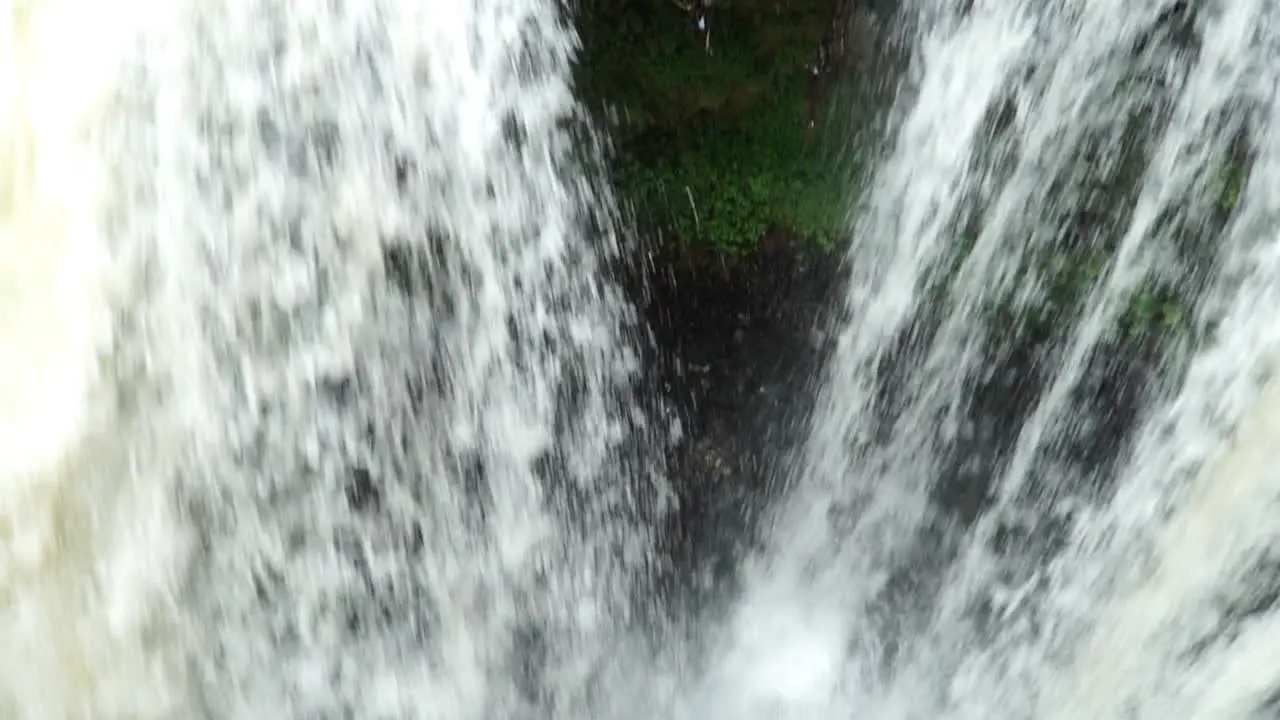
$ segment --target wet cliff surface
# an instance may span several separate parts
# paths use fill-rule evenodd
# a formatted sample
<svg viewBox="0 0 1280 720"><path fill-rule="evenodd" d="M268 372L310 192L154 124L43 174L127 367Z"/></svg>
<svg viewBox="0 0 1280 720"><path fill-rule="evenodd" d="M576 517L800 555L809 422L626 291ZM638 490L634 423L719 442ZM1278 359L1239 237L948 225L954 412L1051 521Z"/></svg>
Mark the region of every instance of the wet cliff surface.
<svg viewBox="0 0 1280 720"><path fill-rule="evenodd" d="M680 434L671 451L669 473L679 504L665 533L681 597L700 604L722 593L742 552L750 546L759 520L784 473L787 451L801 435L821 365L830 347L832 316L842 273L840 255L775 235L762 242L757 252L743 257L709 251L660 254L646 263L641 303L654 340L655 391L664 394L678 420Z"/></svg>

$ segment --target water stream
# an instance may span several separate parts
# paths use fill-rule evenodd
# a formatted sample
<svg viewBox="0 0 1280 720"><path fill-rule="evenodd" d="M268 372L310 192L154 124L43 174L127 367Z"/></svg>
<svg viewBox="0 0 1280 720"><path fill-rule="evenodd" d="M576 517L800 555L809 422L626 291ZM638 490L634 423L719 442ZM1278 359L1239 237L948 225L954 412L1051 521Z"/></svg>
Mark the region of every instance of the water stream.
<svg viewBox="0 0 1280 720"><path fill-rule="evenodd" d="M628 348L632 314L600 268L618 253L610 199L587 172L594 152L568 81L574 39L553 3L232 2L112 7L116 43L79 46L82 2L6 3L6 123L6 186L28 194L4 204L4 450L0 627L0 716L46 720L62 717L512 717L576 711L598 656L631 610L629 579L649 556L641 505L661 488L660 465L635 452L647 421L630 395L639 360ZM66 81L92 69L93 85ZM100 180L84 188L59 176Z"/></svg>
<svg viewBox="0 0 1280 720"><path fill-rule="evenodd" d="M846 326L788 496L774 516L770 551L747 564L752 583L724 631L705 702L723 717L1072 718L1255 717L1280 686L1280 664L1262 649L1276 640L1273 512L1280 483L1275 467L1273 370L1280 331L1272 310L1280 283L1276 262L1277 65L1272 61L1280 15L1267 3L978 2L962 15L919 3L918 37L892 149L872 179L855 232ZM1174 286L1185 315L1159 324L1167 341L1133 338L1126 326L1145 287ZM1068 271L1057 257L1095 265L1073 299L1053 276ZM1118 355L1142 354L1142 371L1110 384ZM1224 187L1229 166L1242 176L1239 189Z"/></svg>

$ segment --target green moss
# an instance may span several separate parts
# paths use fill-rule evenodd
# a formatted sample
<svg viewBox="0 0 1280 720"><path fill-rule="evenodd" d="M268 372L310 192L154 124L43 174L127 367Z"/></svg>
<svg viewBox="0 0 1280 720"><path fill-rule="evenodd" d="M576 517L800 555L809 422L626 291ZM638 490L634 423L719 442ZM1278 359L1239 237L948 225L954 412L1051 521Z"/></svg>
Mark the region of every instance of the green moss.
<svg viewBox="0 0 1280 720"><path fill-rule="evenodd" d="M1163 236L1176 238L1185 257L1181 258L1183 269L1170 277L1149 279L1134 292L1122 321L1122 330L1130 335L1171 334L1177 336L1186 336L1193 331L1191 317L1199 289L1205 280L1205 274L1213 265L1219 238L1237 207L1251 168L1251 159L1242 143L1234 143L1213 164L1207 187L1213 202L1213 212L1209 222L1188 227L1182 226L1161 227L1158 232Z"/></svg>
<svg viewBox="0 0 1280 720"><path fill-rule="evenodd" d="M762 3L742 1L718 7L712 23L712 53L708 55L685 14L670 3L624 3L610 6L585 22L586 49L581 80L586 96L599 107L614 107L617 118L615 180L644 223L683 245L702 244L731 253L749 252L770 229L782 229L820 243L830 243L841 225L847 204L848 172L826 152L817 133L809 134L806 102L809 77L804 66L816 47L830 6L821 0Z"/></svg>
<svg viewBox="0 0 1280 720"><path fill-rule="evenodd" d="M1238 204L1247 174L1247 169L1244 163L1237 162L1227 154L1216 162L1210 182L1210 190L1216 199L1217 207L1220 211L1228 214L1234 211Z"/></svg>
<svg viewBox="0 0 1280 720"><path fill-rule="evenodd" d="M1189 328L1185 304L1186 298L1173 286L1153 280L1144 283L1132 293L1125 311L1120 320L1120 330L1125 337L1135 339L1146 336L1183 332Z"/></svg>

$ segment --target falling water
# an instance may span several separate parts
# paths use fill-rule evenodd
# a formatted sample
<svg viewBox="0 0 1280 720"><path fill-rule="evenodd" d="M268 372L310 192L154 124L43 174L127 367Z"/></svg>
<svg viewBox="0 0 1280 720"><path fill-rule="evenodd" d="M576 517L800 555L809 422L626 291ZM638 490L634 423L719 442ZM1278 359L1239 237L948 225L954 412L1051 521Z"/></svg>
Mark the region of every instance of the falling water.
<svg viewBox="0 0 1280 720"><path fill-rule="evenodd" d="M1277 102L1280 7L1260 0L1203 3L979 0L971 4L917 2L902 20L917 33L891 150L875 172L853 232L848 318L786 500L773 514L768 551L747 563L748 588L711 640L715 658L689 695L690 717L1049 718L1246 718L1274 715L1280 665L1271 649L1280 638L1275 568L1279 386L1271 380L1280 333L1274 310L1280 294L1280 106ZM1136 330L1134 318L1159 288L1165 292L1164 318Z"/></svg>
<svg viewBox="0 0 1280 720"><path fill-rule="evenodd" d="M449 719L581 715L595 667L632 610L630 580L649 559L644 500L658 487L659 464L638 453L648 432L631 394L638 361L627 341L634 320L606 272L619 251L608 192L592 186L597 154L569 86L574 37L556 3L537 0L104 3L9 0L0 16L4 108L0 264L0 451L0 718L412 717Z"/></svg>
<svg viewBox="0 0 1280 720"><path fill-rule="evenodd" d="M113 4L5 2L0 16L0 639L0 718L84 717L91 706L100 717L151 716L170 702L170 687L158 649L163 630L158 620L171 560L182 552L183 540L158 484L136 475L130 466L167 433L161 416L149 428L112 424L112 384L103 380L116 335L111 309L127 289L124 254L97 219L111 188L108 162L95 150L97 121L110 105L117 70L131 40L132 24L158 10L142 2ZM155 445L154 467L166 462L163 449Z"/></svg>
<svg viewBox="0 0 1280 720"><path fill-rule="evenodd" d="M893 114L893 135L852 223L847 318L803 446L727 613L663 623L650 579L662 472L637 388L632 313L607 277L621 249L595 146L569 87L574 37L551 0L321 2L7 0L0 15L0 611L0 718L724 718L1247 718L1275 716L1280 676L1275 550L1280 383L1273 381L1280 297L1280 7L1265 0L908 1L897 20L914 49Z"/></svg>

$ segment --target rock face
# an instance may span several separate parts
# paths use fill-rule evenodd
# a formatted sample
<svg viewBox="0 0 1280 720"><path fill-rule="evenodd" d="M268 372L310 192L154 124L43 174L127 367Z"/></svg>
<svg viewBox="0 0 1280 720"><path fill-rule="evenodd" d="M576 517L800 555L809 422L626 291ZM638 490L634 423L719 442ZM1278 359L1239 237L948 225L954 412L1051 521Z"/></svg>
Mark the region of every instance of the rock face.
<svg viewBox="0 0 1280 720"><path fill-rule="evenodd" d="M645 312L655 337L658 383L675 406L684 432L673 450L670 473L680 506L666 534L676 570L677 594L699 605L715 598L753 536L759 518L775 494L772 480L784 466L785 452L800 433L811 402L814 377L828 348L826 325L840 275L839 257L775 237L765 242L755 256L735 258L708 252L656 260L648 270Z"/></svg>

